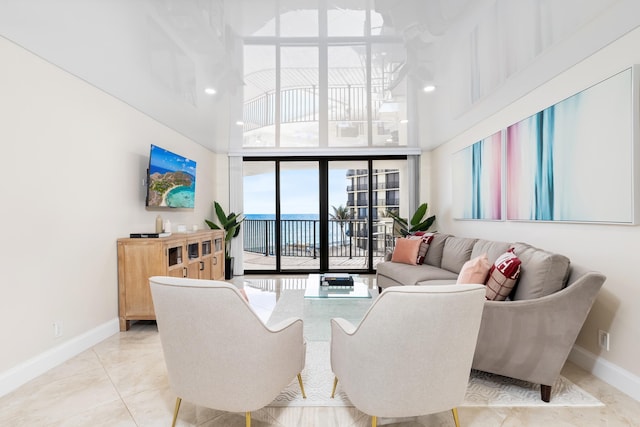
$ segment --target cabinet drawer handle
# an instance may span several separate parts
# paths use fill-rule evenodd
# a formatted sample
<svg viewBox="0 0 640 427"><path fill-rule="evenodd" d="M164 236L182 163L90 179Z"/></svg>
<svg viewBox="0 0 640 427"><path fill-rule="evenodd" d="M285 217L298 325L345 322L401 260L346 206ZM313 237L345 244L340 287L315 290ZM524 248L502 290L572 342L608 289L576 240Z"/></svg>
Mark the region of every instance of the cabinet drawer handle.
<svg viewBox="0 0 640 427"><path fill-rule="evenodd" d="M200 269L201 271L204 270L204 262L202 261L200 261Z"/></svg>
<svg viewBox="0 0 640 427"><path fill-rule="evenodd" d="M213 257L213 265L217 265L218 261L218 258L217 257Z"/></svg>

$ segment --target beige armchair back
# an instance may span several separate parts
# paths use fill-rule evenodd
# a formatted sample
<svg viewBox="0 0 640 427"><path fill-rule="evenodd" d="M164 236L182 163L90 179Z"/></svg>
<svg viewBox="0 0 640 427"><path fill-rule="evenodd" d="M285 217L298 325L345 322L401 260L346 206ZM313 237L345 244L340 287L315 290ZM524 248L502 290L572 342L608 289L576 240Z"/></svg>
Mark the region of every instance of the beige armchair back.
<svg viewBox="0 0 640 427"><path fill-rule="evenodd" d="M224 282L166 277L151 277L150 284L159 332L167 368L170 387L177 396L174 425L182 398L195 405L231 412L245 412L250 425L250 412L268 405L291 381L304 368L306 351L303 336L303 321L298 318L288 319L269 329L251 309L236 287Z"/></svg>
<svg viewBox="0 0 640 427"><path fill-rule="evenodd" d="M454 409L454 416L457 420L456 406L463 402L468 382L485 299L485 288L481 285L444 285L440 286L399 287L388 288L378 297L357 327L342 318L332 319L331 366L338 382L356 408L373 416L372 425L376 423L377 417L403 417L423 415Z"/></svg>

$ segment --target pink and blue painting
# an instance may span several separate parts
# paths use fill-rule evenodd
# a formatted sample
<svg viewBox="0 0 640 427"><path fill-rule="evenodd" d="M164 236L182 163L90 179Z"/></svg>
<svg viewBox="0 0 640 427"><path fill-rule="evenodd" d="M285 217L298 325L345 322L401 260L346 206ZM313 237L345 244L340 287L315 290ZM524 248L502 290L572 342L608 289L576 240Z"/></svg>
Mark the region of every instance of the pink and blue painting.
<svg viewBox="0 0 640 427"><path fill-rule="evenodd" d="M633 168L632 69L628 69L515 124L508 127L506 137L506 220L633 223Z"/></svg>
<svg viewBox="0 0 640 427"><path fill-rule="evenodd" d="M473 144L454 154L453 159L453 194L454 218L459 219L502 220L502 132L498 132Z"/></svg>

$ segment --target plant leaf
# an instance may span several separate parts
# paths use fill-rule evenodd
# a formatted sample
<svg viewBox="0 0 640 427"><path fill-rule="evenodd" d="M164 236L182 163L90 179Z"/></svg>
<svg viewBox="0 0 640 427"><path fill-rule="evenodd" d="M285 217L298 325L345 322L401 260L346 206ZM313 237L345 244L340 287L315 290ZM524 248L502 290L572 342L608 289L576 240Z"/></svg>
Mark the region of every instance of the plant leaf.
<svg viewBox="0 0 640 427"><path fill-rule="evenodd" d="M209 229L214 229L218 230L221 229L218 225L209 220L205 219L205 223L211 228Z"/></svg>
<svg viewBox="0 0 640 427"><path fill-rule="evenodd" d="M435 215L429 217L424 221L412 227L411 230L412 232L417 231L427 231L431 226L434 222L436 218Z"/></svg>
<svg viewBox="0 0 640 427"><path fill-rule="evenodd" d="M225 225L226 223L226 215L223 209L220 204L216 201L215 203L214 201L214 206L216 215L222 227L226 229Z"/></svg>
<svg viewBox="0 0 640 427"><path fill-rule="evenodd" d="M428 208L428 204L426 203L422 203L418 208L412 217L410 222L412 226L415 226L419 224L426 213Z"/></svg>

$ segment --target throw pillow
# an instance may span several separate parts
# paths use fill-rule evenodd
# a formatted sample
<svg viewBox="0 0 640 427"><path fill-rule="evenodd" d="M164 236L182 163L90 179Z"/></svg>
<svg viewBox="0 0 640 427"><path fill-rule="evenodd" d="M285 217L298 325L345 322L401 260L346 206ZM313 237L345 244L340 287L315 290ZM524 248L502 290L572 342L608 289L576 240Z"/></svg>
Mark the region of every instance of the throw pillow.
<svg viewBox="0 0 640 427"><path fill-rule="evenodd" d="M464 263L457 279L457 284L484 284L487 278L491 265L485 253Z"/></svg>
<svg viewBox="0 0 640 427"><path fill-rule="evenodd" d="M520 276L521 260L515 255L513 247L497 258L490 270L486 283L486 300L504 301L511 292Z"/></svg>
<svg viewBox="0 0 640 427"><path fill-rule="evenodd" d="M403 263L412 265L416 265L417 258L421 240L404 238L397 238L395 246L391 260L393 262Z"/></svg>
<svg viewBox="0 0 640 427"><path fill-rule="evenodd" d="M421 240L417 257L416 264L421 265L424 263L429 246L434 237L433 233L416 232L416 233L408 237L411 239Z"/></svg>

